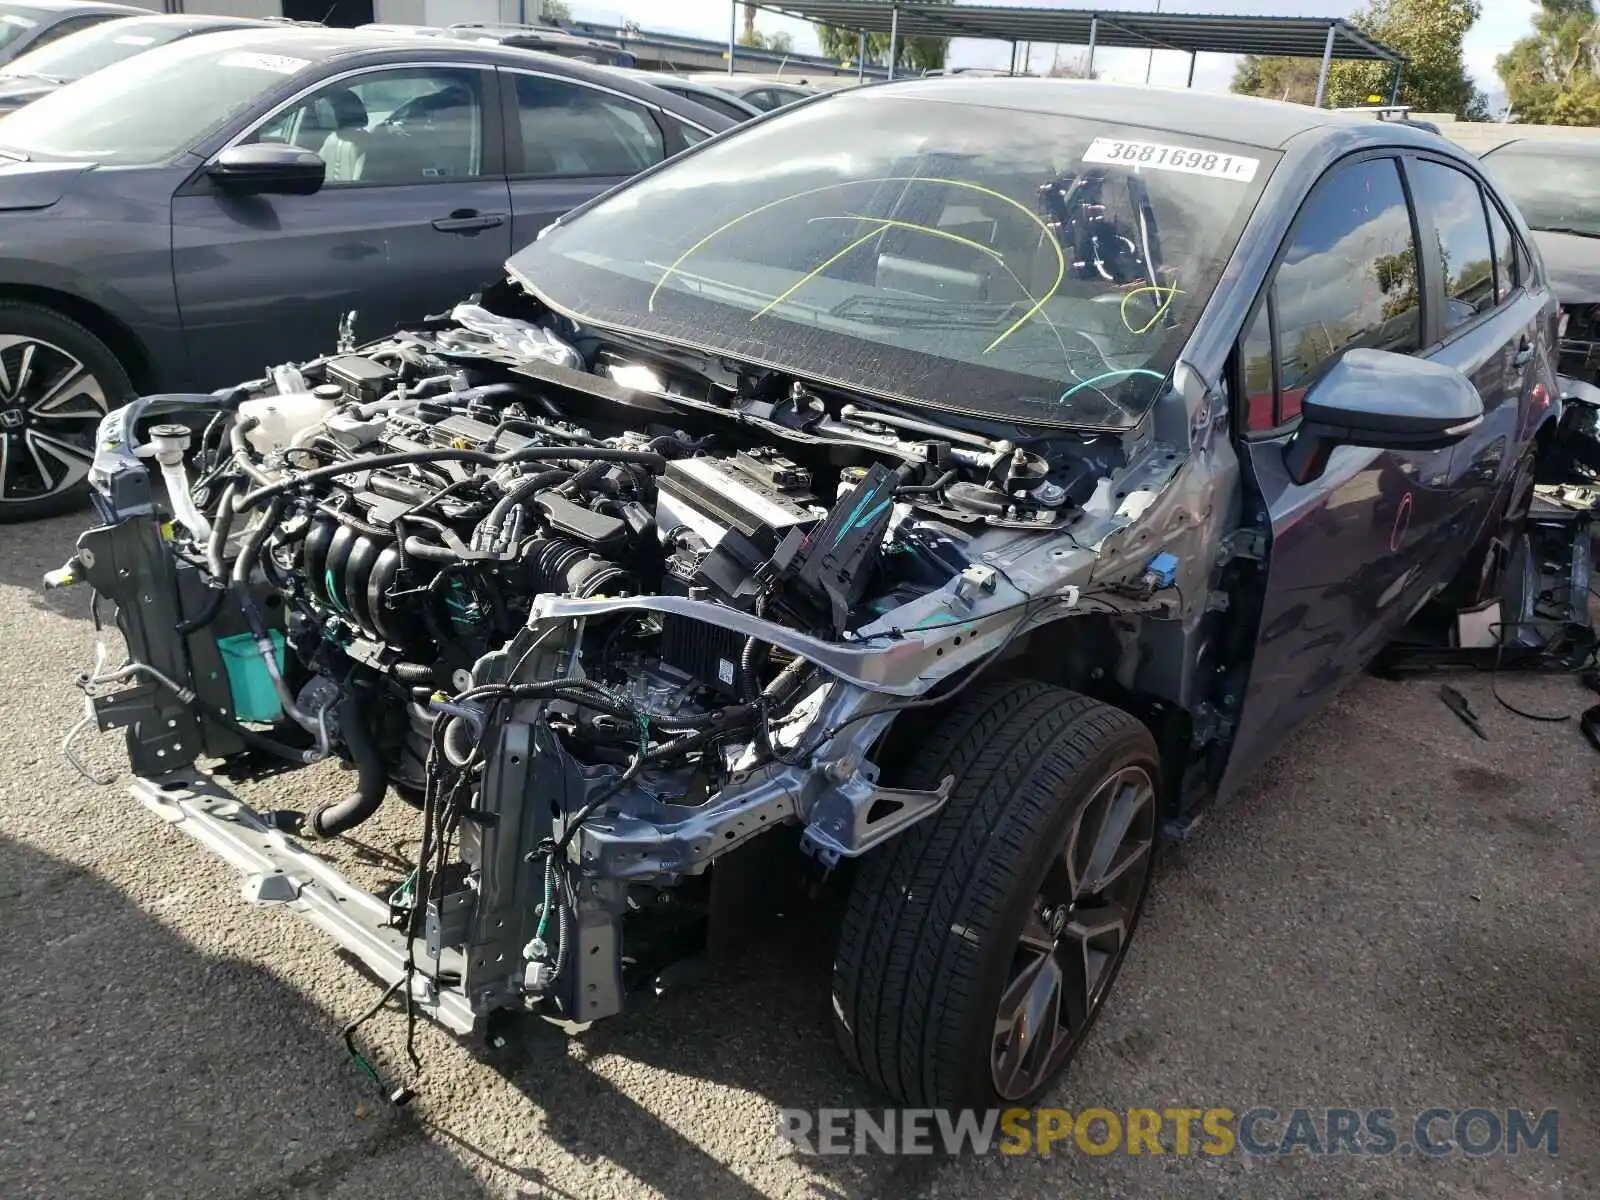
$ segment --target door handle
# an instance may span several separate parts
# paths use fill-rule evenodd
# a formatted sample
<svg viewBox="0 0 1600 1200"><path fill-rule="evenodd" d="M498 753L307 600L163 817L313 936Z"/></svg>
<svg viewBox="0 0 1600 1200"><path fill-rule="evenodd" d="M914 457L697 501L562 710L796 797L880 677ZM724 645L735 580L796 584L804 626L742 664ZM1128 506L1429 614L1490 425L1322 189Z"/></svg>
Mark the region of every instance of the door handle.
<svg viewBox="0 0 1600 1200"><path fill-rule="evenodd" d="M1512 360L1512 365L1517 368L1525 367L1532 359L1534 354L1534 346L1528 339L1523 339Z"/></svg>
<svg viewBox="0 0 1600 1200"><path fill-rule="evenodd" d="M453 211L448 217L432 220L432 227L442 232L459 233L469 233L497 227L504 223L505 218L503 214L484 213L471 209L461 209Z"/></svg>

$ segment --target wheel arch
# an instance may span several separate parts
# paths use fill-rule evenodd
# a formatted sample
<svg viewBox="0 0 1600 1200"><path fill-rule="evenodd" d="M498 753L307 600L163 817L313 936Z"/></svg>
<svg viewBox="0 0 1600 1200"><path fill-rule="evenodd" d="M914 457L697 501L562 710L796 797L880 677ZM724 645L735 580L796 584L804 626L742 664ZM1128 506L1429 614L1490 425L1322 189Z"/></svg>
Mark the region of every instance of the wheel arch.
<svg viewBox="0 0 1600 1200"><path fill-rule="evenodd" d="M82 325L107 345L126 370L137 392L148 393L160 390L160 384L151 354L138 336L121 320L99 304L70 292L43 285L0 282L0 300L32 304L54 311Z"/></svg>
<svg viewBox="0 0 1600 1200"><path fill-rule="evenodd" d="M910 719L899 718L888 728L873 757L887 778L900 778L921 746L929 725L939 722L961 692L999 680L1032 681L1060 687L1125 711L1145 725L1157 742L1162 764L1162 800L1165 813L1175 817L1181 811L1195 755L1191 750L1194 722L1181 696L1187 675L1176 678L1156 666L1183 652L1168 639L1183 637L1178 621L1150 620L1145 614L1096 612L1065 616L1028 632L992 662L980 665L975 675L959 676L949 684L945 697L929 708L915 711Z"/></svg>

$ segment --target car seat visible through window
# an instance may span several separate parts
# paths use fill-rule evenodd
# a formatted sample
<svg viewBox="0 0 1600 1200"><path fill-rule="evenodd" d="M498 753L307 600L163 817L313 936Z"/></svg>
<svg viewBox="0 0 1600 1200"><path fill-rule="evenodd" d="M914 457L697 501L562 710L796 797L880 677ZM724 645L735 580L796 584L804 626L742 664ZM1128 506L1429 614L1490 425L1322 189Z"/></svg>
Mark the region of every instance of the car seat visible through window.
<svg viewBox="0 0 1600 1200"><path fill-rule="evenodd" d="M348 183L361 181L364 177L367 153L373 137L367 126L368 118L365 106L353 91L342 89L328 93L324 98L332 114L335 129L323 140L319 153L326 165L325 179L329 183Z"/></svg>

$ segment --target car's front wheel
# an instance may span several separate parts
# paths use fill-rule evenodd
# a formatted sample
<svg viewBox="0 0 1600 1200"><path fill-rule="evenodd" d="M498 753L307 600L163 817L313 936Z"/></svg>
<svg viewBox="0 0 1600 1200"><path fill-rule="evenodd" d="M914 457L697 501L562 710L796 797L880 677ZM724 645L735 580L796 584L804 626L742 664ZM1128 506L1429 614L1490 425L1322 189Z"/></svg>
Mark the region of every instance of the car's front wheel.
<svg viewBox="0 0 1600 1200"><path fill-rule="evenodd" d="M84 326L50 309L29 303L0 302L0 523L32 520L82 507L88 497L88 477L97 425L106 412L131 398L133 387L125 370L108 347Z"/></svg>
<svg viewBox="0 0 1600 1200"><path fill-rule="evenodd" d="M1126 712L1068 691L1025 680L983 686L958 699L910 772L909 787L931 787L951 775L956 784L944 808L862 862L842 928L833 980L836 1026L846 1057L876 1085L908 1105L982 1108L1031 1102L1072 1058L1106 998L1131 941L1151 878L1160 835L1158 754L1149 730Z"/></svg>

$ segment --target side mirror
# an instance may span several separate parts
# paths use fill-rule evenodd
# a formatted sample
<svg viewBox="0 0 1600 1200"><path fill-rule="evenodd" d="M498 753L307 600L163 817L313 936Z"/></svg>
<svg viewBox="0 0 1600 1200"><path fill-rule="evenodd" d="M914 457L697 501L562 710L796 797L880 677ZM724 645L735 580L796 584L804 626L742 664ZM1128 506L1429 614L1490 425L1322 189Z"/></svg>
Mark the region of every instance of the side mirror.
<svg viewBox="0 0 1600 1200"><path fill-rule="evenodd" d="M1301 424L1285 451L1286 469L1295 483L1306 484L1321 476L1334 447L1342 445L1401 450L1433 450L1453 445L1484 420L1483 400L1472 382L1453 367L1387 351L1358 348L1349 350L1314 384L1303 400Z"/></svg>
<svg viewBox="0 0 1600 1200"><path fill-rule="evenodd" d="M280 144L258 143L232 147L220 153L206 168L207 174L218 188L235 195L281 194L290 195L308 195L317 192L324 182L326 166L320 156L303 148Z"/></svg>

